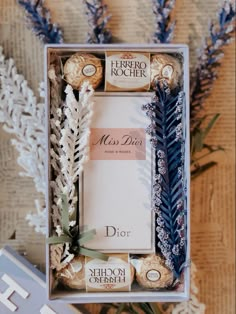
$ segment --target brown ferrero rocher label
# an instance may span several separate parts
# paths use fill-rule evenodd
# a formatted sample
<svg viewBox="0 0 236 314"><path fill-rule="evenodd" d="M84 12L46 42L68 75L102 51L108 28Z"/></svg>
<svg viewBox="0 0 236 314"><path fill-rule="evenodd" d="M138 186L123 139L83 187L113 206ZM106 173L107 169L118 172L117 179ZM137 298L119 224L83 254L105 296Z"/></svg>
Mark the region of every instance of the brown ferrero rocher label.
<svg viewBox="0 0 236 314"><path fill-rule="evenodd" d="M106 52L106 59L105 82L105 91L148 91L150 88L150 53L138 52L130 52L126 51L120 52L108 51L110 52Z"/></svg>
<svg viewBox="0 0 236 314"><path fill-rule="evenodd" d="M130 291L133 278L132 266L129 262L129 254L110 254L108 261L104 261L99 259L94 259L86 257L85 272L86 292L104 292L125 291Z"/></svg>

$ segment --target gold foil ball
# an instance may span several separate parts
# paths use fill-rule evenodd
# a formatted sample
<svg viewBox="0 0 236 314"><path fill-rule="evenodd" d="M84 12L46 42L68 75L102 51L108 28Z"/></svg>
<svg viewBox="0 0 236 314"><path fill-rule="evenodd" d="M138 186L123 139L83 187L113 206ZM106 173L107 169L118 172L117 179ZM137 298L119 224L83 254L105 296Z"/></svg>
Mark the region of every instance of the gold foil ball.
<svg viewBox="0 0 236 314"><path fill-rule="evenodd" d="M103 77L103 72L102 63L100 59L95 56L91 54L81 53L76 53L71 56L66 62L64 66L64 76L66 81L75 89L79 90L83 82L88 81L92 86L95 90L99 86L102 81Z"/></svg>
<svg viewBox="0 0 236 314"><path fill-rule="evenodd" d="M154 89L157 81L161 82L164 80L166 80L171 90L182 84L182 70L180 62L178 59L166 54L163 54L159 53L161 54L156 54L151 57L151 85Z"/></svg>
<svg viewBox="0 0 236 314"><path fill-rule="evenodd" d="M134 264L136 264L136 279L139 285L145 288L151 289L155 289L164 288L170 286L173 282L174 279L172 271L165 265L165 262L160 256L153 254L146 257L138 259Z"/></svg>
<svg viewBox="0 0 236 314"><path fill-rule="evenodd" d="M135 273L135 269L133 265L131 263L130 266L130 275L131 281L130 279L132 285L132 282L133 284Z"/></svg>
<svg viewBox="0 0 236 314"><path fill-rule="evenodd" d="M57 277L59 281L65 285L67 287L73 289L79 289L77 290L85 289L85 258L82 256L76 256L78 257L74 257L72 261L64 268L59 272L57 273Z"/></svg>

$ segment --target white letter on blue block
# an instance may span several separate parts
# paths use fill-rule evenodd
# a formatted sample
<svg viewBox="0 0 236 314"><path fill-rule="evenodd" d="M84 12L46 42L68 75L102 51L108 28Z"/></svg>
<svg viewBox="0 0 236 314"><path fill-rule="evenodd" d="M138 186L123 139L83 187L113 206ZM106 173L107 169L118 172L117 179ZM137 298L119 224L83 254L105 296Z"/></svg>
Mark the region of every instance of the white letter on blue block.
<svg viewBox="0 0 236 314"><path fill-rule="evenodd" d="M21 287L11 278L6 274L4 274L1 278L5 283L9 285L9 286L5 292L4 293L0 293L0 302L2 302L7 308L13 312L17 310L17 306L11 302L8 298L15 292L19 294L22 298L26 299L29 295L30 294Z"/></svg>

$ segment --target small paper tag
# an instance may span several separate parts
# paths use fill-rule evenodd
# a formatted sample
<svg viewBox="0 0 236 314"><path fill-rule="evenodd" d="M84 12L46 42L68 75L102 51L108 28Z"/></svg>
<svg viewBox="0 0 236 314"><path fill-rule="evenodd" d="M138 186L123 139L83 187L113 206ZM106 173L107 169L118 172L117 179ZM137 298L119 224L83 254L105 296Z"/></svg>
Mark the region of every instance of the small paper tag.
<svg viewBox="0 0 236 314"><path fill-rule="evenodd" d="M106 53L106 64L105 87L105 91L146 91L150 89L150 53L122 52L116 52L110 51Z"/></svg>
<svg viewBox="0 0 236 314"><path fill-rule="evenodd" d="M131 266L129 263L129 258L128 254L111 254L108 261L104 261L97 259L93 259L86 257L85 272L86 290L87 292L116 291L130 291L131 283Z"/></svg>

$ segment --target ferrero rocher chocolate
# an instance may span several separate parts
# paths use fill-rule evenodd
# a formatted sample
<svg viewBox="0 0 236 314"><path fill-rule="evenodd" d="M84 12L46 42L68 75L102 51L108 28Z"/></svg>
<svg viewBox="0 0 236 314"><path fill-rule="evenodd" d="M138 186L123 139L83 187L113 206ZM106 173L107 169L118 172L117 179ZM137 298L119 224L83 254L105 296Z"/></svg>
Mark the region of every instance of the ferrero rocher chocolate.
<svg viewBox="0 0 236 314"><path fill-rule="evenodd" d="M151 58L151 84L153 88L155 88L155 84L157 81L162 82L160 81L166 80L169 85L170 89L173 89L182 83L181 82L182 72L181 65L178 59L171 56L167 54L163 54L159 53L154 55Z"/></svg>
<svg viewBox="0 0 236 314"><path fill-rule="evenodd" d="M74 257L72 261L62 270L56 274L59 281L65 285L67 287L73 289L79 289L77 290L85 289L85 258L82 256L77 256L79 257Z"/></svg>
<svg viewBox="0 0 236 314"><path fill-rule="evenodd" d="M88 81L92 86L95 90L99 85L103 78L103 72L102 63L100 59L95 56L91 54L81 53L75 53L67 60L64 66L64 76L66 81L75 89L79 90L83 82Z"/></svg>
<svg viewBox="0 0 236 314"><path fill-rule="evenodd" d="M106 51L105 87L105 91L145 91L149 90L150 86L150 54L145 52L113 51Z"/></svg>
<svg viewBox="0 0 236 314"><path fill-rule="evenodd" d="M146 256L148 257L141 258L132 262L136 269L136 279L139 285L145 288L152 289L158 289L167 287L171 285L173 281L173 274L171 270L166 266L165 267L165 262L160 256L153 254L151 255Z"/></svg>
<svg viewBox="0 0 236 314"><path fill-rule="evenodd" d="M130 270L131 284L131 286L134 280L135 273L135 269L133 265L131 263L130 266Z"/></svg>
<svg viewBox="0 0 236 314"><path fill-rule="evenodd" d="M109 257L107 261L86 257L85 271L86 289L87 292L100 292L104 291L106 292L111 291L115 292L120 291L131 291L131 285L134 279L134 275L135 271L133 266L129 263L129 255L126 253L118 253L116 254L109 254Z"/></svg>

